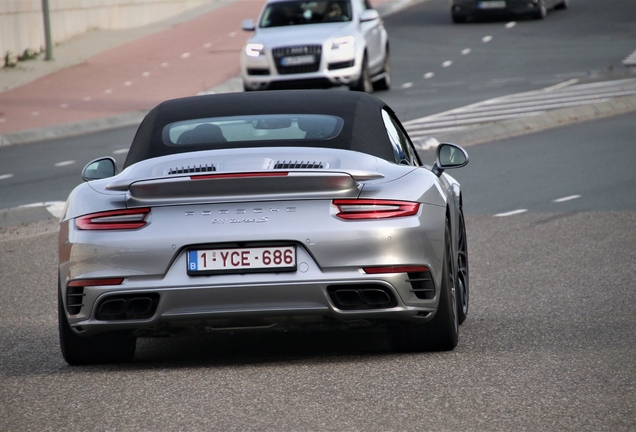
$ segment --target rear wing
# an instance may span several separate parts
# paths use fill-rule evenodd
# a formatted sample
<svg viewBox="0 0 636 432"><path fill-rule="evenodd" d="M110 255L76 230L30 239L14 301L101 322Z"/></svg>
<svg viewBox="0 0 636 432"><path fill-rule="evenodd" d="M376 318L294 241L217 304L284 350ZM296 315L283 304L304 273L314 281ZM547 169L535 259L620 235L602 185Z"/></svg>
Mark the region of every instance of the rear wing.
<svg viewBox="0 0 636 432"><path fill-rule="evenodd" d="M114 182L107 185L106 190L128 192L127 203L128 207L197 203L203 201L208 202L237 202L249 200L268 201L286 199L317 199L356 198L362 189L360 182L385 178L381 173L368 171L349 171L345 172L333 171L300 170L278 171L280 170L224 173L211 173L192 175L166 177L133 181Z"/></svg>

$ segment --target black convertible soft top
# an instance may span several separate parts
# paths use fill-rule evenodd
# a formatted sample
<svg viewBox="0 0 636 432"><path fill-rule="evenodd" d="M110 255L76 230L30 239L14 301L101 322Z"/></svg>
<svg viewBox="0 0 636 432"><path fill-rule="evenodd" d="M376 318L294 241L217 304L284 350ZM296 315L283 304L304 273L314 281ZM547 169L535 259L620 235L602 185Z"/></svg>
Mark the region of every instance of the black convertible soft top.
<svg viewBox="0 0 636 432"><path fill-rule="evenodd" d="M148 113L140 125L131 145L124 167L146 159L178 153L206 150L210 150L209 145L170 146L164 143L162 136L164 126L179 121L217 117L268 114L323 114L341 117L344 121L342 131L334 138L327 140L302 140L302 142L292 140L231 142L215 145L215 149L226 148L298 146L332 148L357 151L379 157L394 162L394 153L383 122L381 111L384 107L390 112L390 108L381 100L368 94L356 92L313 90L289 90L282 91L248 92L197 96L165 101L157 106Z"/></svg>

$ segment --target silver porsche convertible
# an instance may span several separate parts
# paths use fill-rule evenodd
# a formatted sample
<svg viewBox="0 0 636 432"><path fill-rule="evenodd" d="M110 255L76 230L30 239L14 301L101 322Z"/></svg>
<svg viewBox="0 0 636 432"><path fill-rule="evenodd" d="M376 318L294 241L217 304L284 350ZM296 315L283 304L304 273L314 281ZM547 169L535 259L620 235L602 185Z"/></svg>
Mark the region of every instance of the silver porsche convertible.
<svg viewBox="0 0 636 432"><path fill-rule="evenodd" d="M458 344L458 328L468 313L469 279L466 238L460 185L444 171L466 165L469 157L461 147L446 143L439 144L432 166L424 166L396 115L384 102L366 93L310 90L198 96L167 101L154 108L141 123L120 174L112 157L100 158L88 164L81 175L85 181L71 192L59 230L59 331L63 356L70 365L132 361L137 338L218 331L293 329L358 326L386 326L390 345L397 351L450 350Z"/></svg>

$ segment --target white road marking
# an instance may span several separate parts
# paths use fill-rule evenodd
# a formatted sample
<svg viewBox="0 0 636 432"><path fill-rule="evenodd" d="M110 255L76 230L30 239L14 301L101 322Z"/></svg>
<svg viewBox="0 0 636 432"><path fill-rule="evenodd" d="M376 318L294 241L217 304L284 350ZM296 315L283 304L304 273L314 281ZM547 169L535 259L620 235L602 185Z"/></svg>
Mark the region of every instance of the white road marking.
<svg viewBox="0 0 636 432"><path fill-rule="evenodd" d="M236 32L232 32L227 36L231 37L235 37L237 33Z"/></svg>
<svg viewBox="0 0 636 432"><path fill-rule="evenodd" d="M506 29L510 29L516 26L517 24L517 23L513 21L508 23L505 26Z"/></svg>
<svg viewBox="0 0 636 432"><path fill-rule="evenodd" d="M506 217L524 213L528 211L527 209L517 209L519 210L515 210L503 213L495 214L494 217Z"/></svg>
<svg viewBox="0 0 636 432"><path fill-rule="evenodd" d="M11 174L3 174L5 175L0 175L0 180L3 180L11 178L15 175Z"/></svg>
<svg viewBox="0 0 636 432"><path fill-rule="evenodd" d="M462 56L463 55L467 55L471 53L473 51L469 48L467 48L461 51Z"/></svg>
<svg viewBox="0 0 636 432"><path fill-rule="evenodd" d="M211 43L205 43L203 46L203 48L207 49L211 47Z"/></svg>
<svg viewBox="0 0 636 432"><path fill-rule="evenodd" d="M132 82L130 81L126 81L125 83L124 81L124 86L132 86Z"/></svg>
<svg viewBox="0 0 636 432"><path fill-rule="evenodd" d="M403 89L407 89L413 87L414 84L411 82L407 82L409 83L405 83L400 86Z"/></svg>
<svg viewBox="0 0 636 432"><path fill-rule="evenodd" d="M128 149L126 148L122 149L120 149L113 151L113 154L123 154L128 153Z"/></svg>
<svg viewBox="0 0 636 432"><path fill-rule="evenodd" d="M69 104L68 103L64 103L60 105L61 106L59 107L64 109L69 107Z"/></svg>
<svg viewBox="0 0 636 432"><path fill-rule="evenodd" d="M577 199L581 197L581 195L570 195L572 196L568 196L553 200L554 203L560 203L572 200Z"/></svg>
<svg viewBox="0 0 636 432"><path fill-rule="evenodd" d="M58 218L62 216L64 208L66 203L62 201L53 201L49 202L44 202L28 204L19 206L21 208L45 207L50 214Z"/></svg>
<svg viewBox="0 0 636 432"><path fill-rule="evenodd" d="M6 119L4 118L0 118L0 123L2 123L6 122Z"/></svg>
<svg viewBox="0 0 636 432"><path fill-rule="evenodd" d="M493 37L491 36L487 36L483 37L481 41L483 42L481 43L487 43L491 41L492 41Z"/></svg>
<svg viewBox="0 0 636 432"><path fill-rule="evenodd" d="M62 167L72 165L76 163L76 161L74 160L66 160L68 161L64 161L56 163L55 164L56 167Z"/></svg>
<svg viewBox="0 0 636 432"><path fill-rule="evenodd" d="M39 112L38 111L35 111L31 112L31 115L34 116L38 116L39 114Z"/></svg>
<svg viewBox="0 0 636 432"><path fill-rule="evenodd" d="M181 53L181 58L184 59L186 59L190 57L191 55L191 53L187 52L182 54Z"/></svg>
<svg viewBox="0 0 636 432"><path fill-rule="evenodd" d="M435 74L432 72L427 72L429 73L425 73L423 76L424 79L429 79L433 77L434 77Z"/></svg>
<svg viewBox="0 0 636 432"><path fill-rule="evenodd" d="M112 94L112 89L108 89L104 90L104 93L107 94Z"/></svg>
<svg viewBox="0 0 636 432"><path fill-rule="evenodd" d="M446 68L451 66L453 63L452 61L448 60L449 61L445 61L442 63L442 67Z"/></svg>
<svg viewBox="0 0 636 432"><path fill-rule="evenodd" d="M142 77L146 78L150 76L150 72L143 72L142 75Z"/></svg>
<svg viewBox="0 0 636 432"><path fill-rule="evenodd" d="M91 101L92 98L89 96L87 96L83 98L83 102L84 101L86 102Z"/></svg>
<svg viewBox="0 0 636 432"><path fill-rule="evenodd" d="M170 63L164 62L160 64L160 67L165 68L166 68L170 65L168 64Z"/></svg>

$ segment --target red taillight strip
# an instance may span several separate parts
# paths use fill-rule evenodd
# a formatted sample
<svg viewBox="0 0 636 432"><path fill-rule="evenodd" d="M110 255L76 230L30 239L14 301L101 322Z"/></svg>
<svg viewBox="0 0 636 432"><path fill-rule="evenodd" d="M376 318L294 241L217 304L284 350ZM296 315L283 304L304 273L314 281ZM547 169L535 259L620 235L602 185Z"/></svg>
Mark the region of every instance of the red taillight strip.
<svg viewBox="0 0 636 432"><path fill-rule="evenodd" d="M333 204L337 206L339 210L336 216L343 219L372 219L389 218L411 216L417 214L419 210L420 204L412 202L387 200L358 199L356 200L334 200Z"/></svg>
<svg viewBox="0 0 636 432"><path fill-rule="evenodd" d="M150 208L133 209L109 211L91 214L80 217L76 219L76 225L79 230L128 230L141 228L147 224L146 219L151 210Z"/></svg>
<svg viewBox="0 0 636 432"><path fill-rule="evenodd" d="M363 268L363 271L368 274L393 273L405 273L426 272L430 269L426 266L383 266L381 267L367 267Z"/></svg>
<svg viewBox="0 0 636 432"><path fill-rule="evenodd" d="M74 280L68 283L68 286L74 286L72 287L81 286L83 287L88 286L94 286L115 285L119 285L123 282L124 278L109 278L107 279L84 279Z"/></svg>
<svg viewBox="0 0 636 432"><path fill-rule="evenodd" d="M200 175L194 176L190 176L191 181L192 180L221 179L234 178L239 178L262 177L279 177L288 176L289 172L280 172L265 172L243 173L235 173L213 174Z"/></svg>

